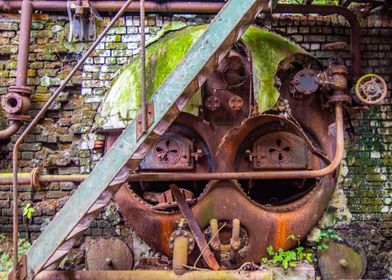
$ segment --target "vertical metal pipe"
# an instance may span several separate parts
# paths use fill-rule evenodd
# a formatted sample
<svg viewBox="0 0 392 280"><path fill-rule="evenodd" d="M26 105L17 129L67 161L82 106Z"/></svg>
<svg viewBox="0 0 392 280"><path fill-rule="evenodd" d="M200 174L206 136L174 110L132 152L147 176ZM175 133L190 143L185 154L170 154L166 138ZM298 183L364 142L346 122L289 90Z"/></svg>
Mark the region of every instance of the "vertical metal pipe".
<svg viewBox="0 0 392 280"><path fill-rule="evenodd" d="M26 86L27 82L28 63L30 40L31 23L32 17L33 8L32 1L28 0L24 0L22 5L20 26L19 45L17 68L16 86ZM18 239L19 235L18 214L18 201L17 178L17 174L13 174L13 201L12 205L13 217L13 276L15 280L17 279L18 275L18 264L19 266L18 257ZM16 128L19 125L15 125Z"/></svg>
<svg viewBox="0 0 392 280"><path fill-rule="evenodd" d="M183 236L179 236L174 239L173 253L173 272L178 275L182 275L186 272L186 268L183 266L187 264L188 256L188 252L189 240L187 237Z"/></svg>
<svg viewBox="0 0 392 280"><path fill-rule="evenodd" d="M141 96L142 94L141 99L142 121L142 128L143 134L147 129L147 107L146 86L146 76L145 65L146 61L145 54L145 5L144 0L140 0L140 17L141 39L140 57L141 63Z"/></svg>
<svg viewBox="0 0 392 280"><path fill-rule="evenodd" d="M13 250L14 248L13 257L13 275L16 280L18 270L18 235L19 231L18 224L18 177L18 166L19 148L28 134L44 115L47 110L55 100L60 93L85 61L94 50L114 24L123 14L127 8L133 0L128 0L124 5L110 22L108 25L79 61L47 102L41 109L31 122L26 129L20 136L16 141L13 150ZM31 2L30 0L26 0L26 2ZM23 16L23 8L22 10L22 18Z"/></svg>
<svg viewBox="0 0 392 280"><path fill-rule="evenodd" d="M19 47L18 53L17 68L16 82L16 86L26 86L27 82L28 62L29 54L31 23L32 18L33 6L32 1L28 0L24 0L22 6L21 19L20 24Z"/></svg>

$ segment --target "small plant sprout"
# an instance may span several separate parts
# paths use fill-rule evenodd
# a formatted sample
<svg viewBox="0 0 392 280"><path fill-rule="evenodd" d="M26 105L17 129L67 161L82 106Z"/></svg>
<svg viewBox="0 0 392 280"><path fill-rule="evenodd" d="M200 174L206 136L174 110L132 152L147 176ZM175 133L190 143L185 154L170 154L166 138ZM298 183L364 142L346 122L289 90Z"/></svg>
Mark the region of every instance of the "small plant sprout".
<svg viewBox="0 0 392 280"><path fill-rule="evenodd" d="M23 216L30 220L31 220L32 217L34 212L35 212L35 210L32 206L31 203L28 203L24 206L23 211Z"/></svg>
<svg viewBox="0 0 392 280"><path fill-rule="evenodd" d="M287 237L288 240L294 240L298 243L298 247L294 248L295 249L285 251L280 247L276 252L270 244L266 250L271 259L265 258L261 258L261 263L270 266L276 265L280 265L286 270L290 268L294 268L296 264L296 260L300 262L304 260L310 263L314 261L313 254L305 251L304 247L300 246L300 236L292 234Z"/></svg>

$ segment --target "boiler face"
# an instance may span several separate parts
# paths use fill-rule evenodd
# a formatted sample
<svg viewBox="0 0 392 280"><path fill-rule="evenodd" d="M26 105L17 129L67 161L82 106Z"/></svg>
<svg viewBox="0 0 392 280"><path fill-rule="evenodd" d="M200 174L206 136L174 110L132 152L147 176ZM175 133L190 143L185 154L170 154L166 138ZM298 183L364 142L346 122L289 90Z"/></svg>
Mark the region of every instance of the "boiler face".
<svg viewBox="0 0 392 280"><path fill-rule="evenodd" d="M172 257L171 236L183 216L169 187L174 183L182 192L207 241L211 241L212 250L218 262L228 268L236 268L245 262L259 260L267 255L266 249L270 244L275 248L289 249L298 242L287 237L293 235L304 238L318 221L325 209L335 185L334 175L308 179L277 177L272 179L236 178L235 174L284 171L313 170L319 169L328 164L328 158L333 158L335 151L334 136L328 134L333 119L330 111L323 109L320 94L304 94L300 98L292 93L293 81L299 87L294 75L307 66L304 62L290 62L291 66L279 72L276 78L280 84L280 105L267 112L257 113L257 101L254 95L251 58L245 45L237 44L220 64L204 85L200 93L201 97L198 116L182 113L161 137L140 164L136 172L149 175L142 181L131 181L117 193L116 200L124 217L145 242L155 249ZM206 173L233 174L220 180L209 180ZM312 86L311 76L307 75L299 82ZM192 260L200 254L196 248L191 255ZM116 136L109 136L108 143L113 142ZM234 236L238 242L233 246ZM216 227L221 229L217 234Z"/></svg>

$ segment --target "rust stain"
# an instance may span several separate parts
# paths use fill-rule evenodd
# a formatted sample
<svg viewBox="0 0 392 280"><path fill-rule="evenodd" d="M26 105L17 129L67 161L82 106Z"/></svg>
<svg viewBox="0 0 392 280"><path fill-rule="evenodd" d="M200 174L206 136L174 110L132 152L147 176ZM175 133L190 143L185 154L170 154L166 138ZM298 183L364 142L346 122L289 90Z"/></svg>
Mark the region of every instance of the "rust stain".
<svg viewBox="0 0 392 280"><path fill-rule="evenodd" d="M169 252L171 251L169 247L169 239L171 234L174 230L174 229L171 222L169 221L164 221L160 224L161 226L161 231L158 233L160 234L161 244L163 245L164 249L165 252Z"/></svg>
<svg viewBox="0 0 392 280"><path fill-rule="evenodd" d="M288 241L287 242L287 238L289 234L287 231L287 220L286 215L282 214L284 215L277 215L276 224L276 233L275 237L274 246L275 249L282 248L284 249L287 245Z"/></svg>

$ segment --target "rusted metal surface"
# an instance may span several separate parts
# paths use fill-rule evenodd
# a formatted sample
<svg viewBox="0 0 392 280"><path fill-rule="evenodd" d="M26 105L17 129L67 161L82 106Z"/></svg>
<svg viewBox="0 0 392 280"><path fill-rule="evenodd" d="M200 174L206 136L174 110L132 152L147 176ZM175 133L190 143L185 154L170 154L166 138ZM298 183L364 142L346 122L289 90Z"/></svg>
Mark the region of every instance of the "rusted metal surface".
<svg viewBox="0 0 392 280"><path fill-rule="evenodd" d="M253 102L249 99L251 88L247 81L232 87L222 79L232 57L237 57L234 69L239 69L235 66L241 64L244 69L250 69L249 61L233 50L206 82L202 90L202 102L204 109L198 117L182 113L167 134L175 132L183 136L198 139L194 144L205 143L202 156L209 161L196 162L192 172L186 170L173 172L163 170L151 172L147 170L129 175L130 186L121 188L115 198L124 216L143 239L154 248L170 256L171 252L167 245L168 240L175 229L176 223L181 217L180 213L155 209L153 205L144 200L134 190L137 181L142 181L145 188L161 185L162 192L166 191L168 183L178 180L180 188L191 189L195 193L196 201L190 208L200 228L208 238L212 238L211 245L220 264L230 268L235 268L245 261L257 261L262 257L267 255L266 249L270 244L275 248L287 249L296 244L287 238L291 233L305 237L321 216L326 207L335 185L335 172L341 161L344 149L344 136L342 103L348 98L345 94L345 69L335 65L328 68L328 77L340 76L328 85L330 105L336 107L334 116L327 110L323 110L325 104L319 93L306 94L300 99L293 96L290 92L290 82L293 76L291 71L280 73L281 87L281 98L286 99L290 107L290 115L278 114L263 114L249 117L249 111L233 110L227 97L237 95L245 101L244 110ZM276 202L277 198L271 195L269 203L262 199L271 192L271 188L283 193L293 189L292 196L279 198L282 202ZM205 102L207 98L219 97L219 107L210 111ZM217 231L218 225L224 225L223 232L217 237L212 237ZM189 135L177 127L185 127L195 133ZM140 215L144 217L143 226L136 220ZM306 178L319 178L312 181L297 181ZM194 253L189 258L192 262L198 255ZM159 236L151 236L148 232L158 232ZM204 171L208 162L208 172Z"/></svg>
<svg viewBox="0 0 392 280"><path fill-rule="evenodd" d="M286 132L272 132L264 135L258 138L253 144L252 163L253 169L257 170L276 169L307 169L311 168L311 153L307 148L305 142L299 137L293 134Z"/></svg>
<svg viewBox="0 0 392 280"><path fill-rule="evenodd" d="M145 103L145 107L143 109L143 113L146 109L144 117L143 114L141 115L136 116L137 128L136 135L138 139L144 134L146 130L145 129L150 127L154 121L154 103L152 102L148 102L150 103Z"/></svg>
<svg viewBox="0 0 392 280"><path fill-rule="evenodd" d="M292 81L290 85L291 85L290 91L293 95L294 97L299 98L303 98L303 95L309 95L315 93L319 88L319 84L318 73L312 69L304 69L298 72L297 72Z"/></svg>
<svg viewBox="0 0 392 280"><path fill-rule="evenodd" d="M31 24L33 9L33 3L29 0L24 0L23 2L21 14L20 29L19 43L17 64L16 85L9 88L9 92L2 98L1 103L2 107L8 114L7 118L11 123L8 128L0 131L0 140L8 139L18 131L24 122L30 119L27 113L31 105L29 97L32 93L32 89L26 86L27 84L29 48L30 44L30 38Z"/></svg>
<svg viewBox="0 0 392 280"><path fill-rule="evenodd" d="M328 242L328 248L320 253L318 257L318 263L322 277L322 278L326 280L343 279L362 279L366 271L366 257L362 249L358 248L353 248L347 244L341 243L334 241Z"/></svg>
<svg viewBox="0 0 392 280"><path fill-rule="evenodd" d="M191 155L194 151L194 146L193 142L189 139L183 136L176 133L168 133L163 137L161 137L159 141L155 144L151 150L142 161L140 164L140 170L190 170L194 169L195 161L194 157Z"/></svg>
<svg viewBox="0 0 392 280"><path fill-rule="evenodd" d="M325 176L335 172L341 161L343 156L344 148L343 112L341 104L337 104L335 109L336 111L336 151L331 163L327 166L317 170L305 170L271 171L247 172L222 172L198 174L196 173L179 173L175 174L171 173L142 173L135 175L130 175L130 181L136 181L142 180L151 181L165 181L169 180L182 181L205 180L225 180L236 179L240 180L259 179L277 179L312 178Z"/></svg>
<svg viewBox="0 0 392 280"><path fill-rule="evenodd" d="M102 238L97 240L91 241L94 243L89 245L86 254L86 266L89 271L106 270L131 270L133 266L133 260L132 253L126 243L117 238L105 239Z"/></svg>
<svg viewBox="0 0 392 280"><path fill-rule="evenodd" d="M277 5L277 6L274 12L277 13L289 13L312 14L318 14L324 16L337 14L343 16L348 22L350 26L351 32L351 49L352 61L353 79L356 80L360 77L361 69L361 63L360 40L360 25L357 16L353 12L346 8L341 6L333 5L305 5L287 4L285 5Z"/></svg>
<svg viewBox="0 0 392 280"><path fill-rule="evenodd" d="M160 280L164 279L169 280L215 280L225 280L229 279L234 280L273 280L273 275L272 270L240 271L194 271L188 272L180 276L171 271L166 271L136 270L134 271L45 271L40 273L35 279L38 280L51 280L55 279L62 280L80 279L87 280L130 280L128 279L137 280Z"/></svg>
<svg viewBox="0 0 392 280"><path fill-rule="evenodd" d="M259 261L260 257L267 256L266 249L269 245L286 250L296 243L286 238L291 234L297 234L302 238L306 236L311 228L316 224L318 219L324 211L334 187L334 178L324 178L318 187L295 203L276 207L266 207L254 202L243 192L239 186L229 181L212 182L199 199L197 203L191 208L193 215L202 229L208 228L211 218L220 221L230 221L234 216L241 220L241 226L247 229L248 244L238 261L241 265L245 261ZM181 217L181 213L170 213L152 210L150 205L142 200L130 188L122 187L118 192L115 197L125 218L131 223L136 232L153 247L171 256L171 251L168 245L171 233L176 229L177 222ZM142 215L143 223L136 222ZM190 258L194 260L197 255L192 254ZM151 235L151 231L158 234Z"/></svg>
<svg viewBox="0 0 392 280"><path fill-rule="evenodd" d="M179 188L175 185L171 185L170 188L186 221L188 226L192 232L194 236L195 240L204 259L209 267L214 270L219 270L220 266L216 260L208 245L204 235L201 230L198 224L183 195Z"/></svg>

